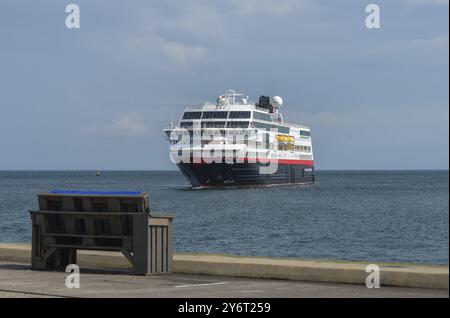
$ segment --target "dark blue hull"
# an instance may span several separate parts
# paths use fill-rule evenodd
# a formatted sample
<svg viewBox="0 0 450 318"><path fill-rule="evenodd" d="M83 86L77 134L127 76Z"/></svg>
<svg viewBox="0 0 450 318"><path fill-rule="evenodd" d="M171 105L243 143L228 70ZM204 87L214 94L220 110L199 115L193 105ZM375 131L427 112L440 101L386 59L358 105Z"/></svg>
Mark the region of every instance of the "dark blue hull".
<svg viewBox="0 0 450 318"><path fill-rule="evenodd" d="M276 172L272 174L260 174L261 163L236 163L232 164L220 163L201 164L185 163L181 163L177 165L193 187L229 187L252 186L259 186L282 185L297 184L314 183L315 179L314 174L314 167L310 165L290 164L278 164L278 168Z"/></svg>

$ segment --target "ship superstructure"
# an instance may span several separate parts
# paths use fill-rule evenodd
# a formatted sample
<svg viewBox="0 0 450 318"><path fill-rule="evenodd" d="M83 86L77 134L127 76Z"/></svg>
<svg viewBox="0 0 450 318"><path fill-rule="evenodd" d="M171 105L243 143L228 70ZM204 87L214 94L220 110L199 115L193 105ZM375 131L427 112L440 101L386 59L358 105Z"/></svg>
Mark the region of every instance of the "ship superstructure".
<svg viewBox="0 0 450 318"><path fill-rule="evenodd" d="M283 102L280 96L269 97L262 95L256 103L249 102L248 96L238 94L233 90L228 90L218 97L215 103L206 102L203 106L186 108L177 124L172 123L164 130L170 143L170 154L172 159L193 187L216 187L259 186L310 183L314 183L314 162L310 127L285 122L279 110Z"/></svg>

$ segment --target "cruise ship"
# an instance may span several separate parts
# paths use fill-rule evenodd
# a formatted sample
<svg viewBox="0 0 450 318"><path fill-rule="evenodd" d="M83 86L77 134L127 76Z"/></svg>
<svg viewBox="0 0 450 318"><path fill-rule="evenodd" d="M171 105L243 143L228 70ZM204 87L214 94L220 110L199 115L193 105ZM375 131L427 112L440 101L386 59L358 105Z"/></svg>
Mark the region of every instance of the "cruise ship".
<svg viewBox="0 0 450 318"><path fill-rule="evenodd" d="M227 90L224 94L219 96L215 103L207 102L202 106L185 108L178 123L171 123L164 131L170 144L170 157L194 188L238 187L307 184L314 183L315 179L311 131L308 126L285 122L280 111L283 101L281 97L260 96L256 102L250 102L248 96L240 94L233 90Z"/></svg>

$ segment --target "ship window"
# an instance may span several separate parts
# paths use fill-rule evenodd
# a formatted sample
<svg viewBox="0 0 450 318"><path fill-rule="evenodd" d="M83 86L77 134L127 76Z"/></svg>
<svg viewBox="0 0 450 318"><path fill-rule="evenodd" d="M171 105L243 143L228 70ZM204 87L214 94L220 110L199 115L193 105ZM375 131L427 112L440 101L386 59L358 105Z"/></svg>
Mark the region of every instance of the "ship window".
<svg viewBox="0 0 450 318"><path fill-rule="evenodd" d="M298 151L300 151L310 153L312 149L311 148L310 146L295 146L295 150Z"/></svg>
<svg viewBox="0 0 450 318"><path fill-rule="evenodd" d="M229 118L250 118L250 111L231 111L230 114Z"/></svg>
<svg viewBox="0 0 450 318"><path fill-rule="evenodd" d="M193 124L193 122L181 122L180 124L180 128L192 128Z"/></svg>
<svg viewBox="0 0 450 318"><path fill-rule="evenodd" d="M248 128L249 122L233 121L229 122L227 122L227 128Z"/></svg>
<svg viewBox="0 0 450 318"><path fill-rule="evenodd" d="M300 136L310 137L311 135L310 131L300 130Z"/></svg>
<svg viewBox="0 0 450 318"><path fill-rule="evenodd" d="M273 116L267 113L258 112L254 112L253 115L254 119L266 121L275 121Z"/></svg>
<svg viewBox="0 0 450 318"><path fill-rule="evenodd" d="M203 112L203 114L202 118L204 119L219 118L223 118L223 119L227 118L228 112L224 111L205 111L207 112Z"/></svg>
<svg viewBox="0 0 450 318"><path fill-rule="evenodd" d="M268 131L270 130L271 126L272 125L266 124L255 122L253 122L253 123L255 127L260 129L264 129Z"/></svg>
<svg viewBox="0 0 450 318"><path fill-rule="evenodd" d="M183 119L200 119L202 114L202 112L185 112L183 116Z"/></svg>
<svg viewBox="0 0 450 318"><path fill-rule="evenodd" d="M225 122L213 121L209 121L211 122L202 122L202 128L224 128L225 126Z"/></svg>
<svg viewBox="0 0 450 318"><path fill-rule="evenodd" d="M279 133L285 134L289 134L290 130L290 128L289 127L281 126L274 126L274 128L277 128Z"/></svg>
<svg viewBox="0 0 450 318"><path fill-rule="evenodd" d="M273 125L263 123L253 122L253 124L256 128L263 129L268 130L266 131L271 131L271 129L277 129L277 132L280 133L285 134L289 134L290 130L290 128L289 127Z"/></svg>

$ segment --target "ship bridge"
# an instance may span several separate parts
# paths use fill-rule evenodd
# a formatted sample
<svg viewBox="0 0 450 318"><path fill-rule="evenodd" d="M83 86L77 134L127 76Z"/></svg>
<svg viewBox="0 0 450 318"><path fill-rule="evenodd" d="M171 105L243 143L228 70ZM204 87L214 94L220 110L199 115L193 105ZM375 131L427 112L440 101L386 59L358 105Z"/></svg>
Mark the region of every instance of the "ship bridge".
<svg viewBox="0 0 450 318"><path fill-rule="evenodd" d="M269 131L276 129L281 133L288 134L292 131L297 130L309 131L309 127L284 122L282 115L279 111L282 101L281 97L276 96L272 98L262 95L257 103L249 103L249 97L243 94L237 93L233 90L228 90L217 98L216 103L205 102L204 106L190 107L186 108L179 121L177 128L190 129L198 128L207 129L234 129L238 128L243 129L251 128Z"/></svg>

